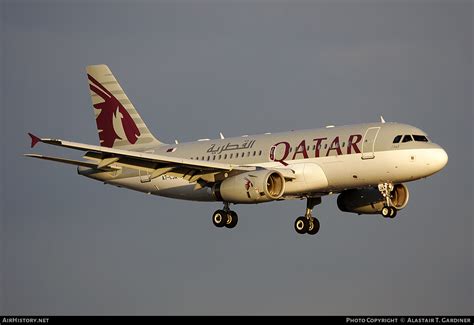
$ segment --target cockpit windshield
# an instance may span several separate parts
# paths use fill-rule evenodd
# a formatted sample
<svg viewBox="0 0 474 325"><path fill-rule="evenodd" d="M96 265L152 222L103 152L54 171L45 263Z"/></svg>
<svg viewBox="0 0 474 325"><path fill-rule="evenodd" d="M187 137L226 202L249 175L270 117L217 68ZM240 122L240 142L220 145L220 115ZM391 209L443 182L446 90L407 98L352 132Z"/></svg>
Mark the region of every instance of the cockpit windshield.
<svg viewBox="0 0 474 325"><path fill-rule="evenodd" d="M413 141L412 137L410 136L412 135L405 135L403 138L402 143L404 143L408 142Z"/></svg>
<svg viewBox="0 0 474 325"><path fill-rule="evenodd" d="M410 141L423 142L429 142L428 138L426 136L422 135L398 135L394 138L393 143L395 144L400 143L400 140L403 143L412 142Z"/></svg>
<svg viewBox="0 0 474 325"><path fill-rule="evenodd" d="M394 138L393 143L399 143L402 137L402 135L398 135Z"/></svg>
<svg viewBox="0 0 474 325"><path fill-rule="evenodd" d="M413 135L414 141L423 142L428 142L428 140L426 136L422 135Z"/></svg>

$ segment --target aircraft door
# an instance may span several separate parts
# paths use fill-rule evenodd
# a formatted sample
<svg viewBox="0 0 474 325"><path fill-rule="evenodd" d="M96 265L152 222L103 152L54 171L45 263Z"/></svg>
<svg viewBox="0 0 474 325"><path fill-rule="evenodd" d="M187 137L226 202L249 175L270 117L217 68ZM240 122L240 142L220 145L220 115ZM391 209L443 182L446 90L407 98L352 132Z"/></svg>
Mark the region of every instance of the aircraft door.
<svg viewBox="0 0 474 325"><path fill-rule="evenodd" d="M366 130L363 140L362 149L362 159L371 159L375 158L374 149L376 138L380 130L380 127L371 127Z"/></svg>

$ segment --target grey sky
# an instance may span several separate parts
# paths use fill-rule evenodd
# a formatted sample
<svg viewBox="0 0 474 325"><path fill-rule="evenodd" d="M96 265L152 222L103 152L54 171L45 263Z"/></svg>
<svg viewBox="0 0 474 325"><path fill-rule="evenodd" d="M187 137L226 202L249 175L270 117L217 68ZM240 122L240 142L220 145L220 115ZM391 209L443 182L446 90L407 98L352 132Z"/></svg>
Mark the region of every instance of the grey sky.
<svg viewBox="0 0 474 325"><path fill-rule="evenodd" d="M473 314L473 290L472 155L473 1L286 2L192 1L141 3L88 2L2 1L1 6L1 185L1 313L30 314ZM218 137L219 130L228 136L375 121L383 114L386 120L412 124L424 130L449 153L448 167L428 179L408 184L411 202L394 220L341 213L333 197L325 198L315 211L322 224L318 236L299 236L293 229L293 220L304 213L304 200L235 207L240 217L238 227L231 231L214 228L210 214L221 205L172 200L115 188L78 176L73 167L23 158L22 154L31 151L78 158L77 152L43 146L30 150L27 132L81 142L99 143L87 88L85 65L107 63L152 131L164 142Z"/></svg>

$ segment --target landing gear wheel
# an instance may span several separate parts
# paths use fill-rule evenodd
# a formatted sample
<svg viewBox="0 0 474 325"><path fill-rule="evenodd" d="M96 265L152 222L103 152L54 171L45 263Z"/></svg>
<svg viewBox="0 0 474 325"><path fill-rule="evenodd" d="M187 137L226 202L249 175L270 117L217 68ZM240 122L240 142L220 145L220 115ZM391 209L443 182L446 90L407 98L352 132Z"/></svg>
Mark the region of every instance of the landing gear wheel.
<svg viewBox="0 0 474 325"><path fill-rule="evenodd" d="M308 197L306 204L306 210L305 215L297 218L294 223L294 228L297 233L302 234L309 233L307 234L313 235L318 232L320 228L320 224L318 220L312 216L312 211L315 206L321 203L321 197Z"/></svg>
<svg viewBox="0 0 474 325"><path fill-rule="evenodd" d="M307 233L311 235L315 235L319 231L320 227L320 223L318 219L314 218L313 219L312 221L309 221L309 225Z"/></svg>
<svg viewBox="0 0 474 325"><path fill-rule="evenodd" d="M213 223L215 226L220 228L226 225L227 221L227 213L223 210L218 210L214 212L212 219Z"/></svg>
<svg viewBox="0 0 474 325"><path fill-rule="evenodd" d="M392 208L390 207L384 206L386 207L383 207L381 211L381 215L385 218L390 217Z"/></svg>
<svg viewBox="0 0 474 325"><path fill-rule="evenodd" d="M238 217L237 213L233 211L229 211L227 214L227 218L226 220L225 227L229 228L233 228L237 225L238 221Z"/></svg>
<svg viewBox="0 0 474 325"><path fill-rule="evenodd" d="M297 233L302 234L304 234L308 232L309 226L309 222L307 218L302 216L303 217L299 217L295 220L294 227Z"/></svg>
<svg viewBox="0 0 474 325"><path fill-rule="evenodd" d="M389 217L391 218L395 218L395 217L397 214L397 209L393 207L390 207L390 212Z"/></svg>

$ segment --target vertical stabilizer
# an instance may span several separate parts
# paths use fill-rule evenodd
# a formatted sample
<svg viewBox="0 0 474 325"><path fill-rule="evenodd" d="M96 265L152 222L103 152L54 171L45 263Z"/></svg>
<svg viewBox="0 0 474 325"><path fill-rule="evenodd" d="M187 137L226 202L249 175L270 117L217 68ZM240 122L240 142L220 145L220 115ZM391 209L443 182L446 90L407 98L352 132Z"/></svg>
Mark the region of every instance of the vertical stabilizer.
<svg viewBox="0 0 474 325"><path fill-rule="evenodd" d="M121 147L130 147L125 149L133 149L140 146L145 147L162 144L152 134L110 70L107 65L92 65L87 67L87 71L89 87L101 146L118 148Z"/></svg>

